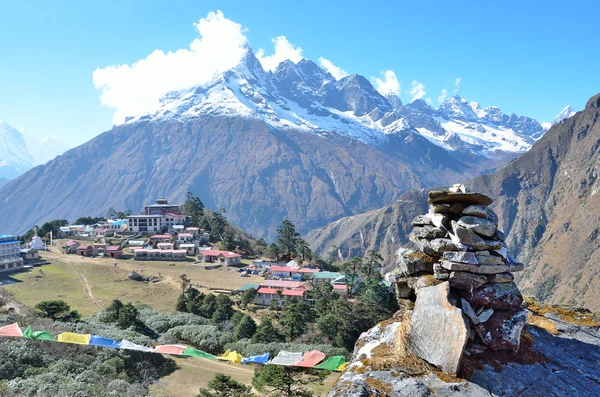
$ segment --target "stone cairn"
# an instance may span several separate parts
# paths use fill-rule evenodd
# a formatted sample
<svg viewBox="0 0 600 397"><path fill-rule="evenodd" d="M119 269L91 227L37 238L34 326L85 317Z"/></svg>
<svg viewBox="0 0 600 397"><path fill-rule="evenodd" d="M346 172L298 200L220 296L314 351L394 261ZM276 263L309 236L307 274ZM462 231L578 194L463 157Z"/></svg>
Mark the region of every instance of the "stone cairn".
<svg viewBox="0 0 600 397"><path fill-rule="evenodd" d="M416 246L417 250L399 249L397 268L385 276L394 285L398 298L415 300L409 332L410 346L418 356L446 371L457 373L462 355L482 354L486 349L518 351L522 329L527 319L526 310L521 306L523 298L514 282L513 272L523 270L523 264L514 261L508 254L504 233L498 230L498 217L489 207L493 199L478 193L471 193L462 185L455 185L447 191L431 191L428 196L429 212L425 215L417 216L412 222L413 229L409 238Z"/></svg>

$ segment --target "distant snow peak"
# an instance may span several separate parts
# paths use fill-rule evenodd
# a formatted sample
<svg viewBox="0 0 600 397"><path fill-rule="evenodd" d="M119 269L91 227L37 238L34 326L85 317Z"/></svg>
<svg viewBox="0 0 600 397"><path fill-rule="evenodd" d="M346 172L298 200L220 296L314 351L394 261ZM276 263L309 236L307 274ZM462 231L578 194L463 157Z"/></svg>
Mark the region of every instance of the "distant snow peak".
<svg viewBox="0 0 600 397"><path fill-rule="evenodd" d="M35 166L43 164L66 151L67 146L62 143L54 136L48 136L40 141L27 134L23 133L12 127L5 122L0 121L0 178L13 179Z"/></svg>
<svg viewBox="0 0 600 397"><path fill-rule="evenodd" d="M201 117L205 115L256 118L278 129L293 128L326 137L325 132L331 132L353 138L372 145L384 146L395 140L390 137L410 132L421 135L430 142L447 150L469 152L481 156L492 157L499 153L517 153L525 151L547 130L535 120L522 116L504 114L498 107L492 106L482 109L477 103L469 102L457 95L447 98L436 110L420 97L405 105L396 94L390 93L383 96L368 79L358 74L346 75L337 79L329 72L310 60L303 58L297 61L290 59L283 60L272 71L266 70L249 46L238 65L218 75L211 82L185 90L171 92L161 99L161 107L157 112L140 117L132 118L130 122L145 120L177 119L182 120Z"/></svg>
<svg viewBox="0 0 600 397"><path fill-rule="evenodd" d="M552 120L551 125L554 125L559 123L564 120L569 118L576 114L576 111L573 109L571 105L568 105Z"/></svg>

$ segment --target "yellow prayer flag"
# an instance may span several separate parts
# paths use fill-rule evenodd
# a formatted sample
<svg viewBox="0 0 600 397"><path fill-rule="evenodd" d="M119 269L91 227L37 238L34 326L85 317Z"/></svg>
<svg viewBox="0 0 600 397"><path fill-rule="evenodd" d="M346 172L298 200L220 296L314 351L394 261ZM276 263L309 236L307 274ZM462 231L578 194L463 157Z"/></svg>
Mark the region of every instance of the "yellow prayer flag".
<svg viewBox="0 0 600 397"><path fill-rule="evenodd" d="M86 335L67 332L58 335L58 339L57 337L58 342L78 344L84 345L88 345L90 340L91 336L90 334L84 334Z"/></svg>

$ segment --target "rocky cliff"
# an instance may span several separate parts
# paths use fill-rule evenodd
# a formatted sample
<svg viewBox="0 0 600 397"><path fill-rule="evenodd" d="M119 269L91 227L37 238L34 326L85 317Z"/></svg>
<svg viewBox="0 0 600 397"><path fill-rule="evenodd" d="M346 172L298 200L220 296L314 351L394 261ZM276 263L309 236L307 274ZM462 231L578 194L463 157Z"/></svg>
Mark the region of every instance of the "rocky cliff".
<svg viewBox="0 0 600 397"><path fill-rule="evenodd" d="M600 287L599 267L600 261L600 213L597 209L600 205L600 122L599 95L590 99L584 110L552 127L526 154L490 175L475 178L465 183L468 187L486 194L496 200L492 206L499 218L499 225L507 235L506 241L512 256L530 264L517 278L518 285L527 293L555 303L582 304L594 310L600 309L600 298L593 292ZM320 253L327 253L333 249L345 256L362 254L368 249L381 250L385 255L389 265L395 262L397 249L408 243L410 220L422 212L426 189L406 193L391 205L371 212L341 219L324 228L311 231L306 238Z"/></svg>

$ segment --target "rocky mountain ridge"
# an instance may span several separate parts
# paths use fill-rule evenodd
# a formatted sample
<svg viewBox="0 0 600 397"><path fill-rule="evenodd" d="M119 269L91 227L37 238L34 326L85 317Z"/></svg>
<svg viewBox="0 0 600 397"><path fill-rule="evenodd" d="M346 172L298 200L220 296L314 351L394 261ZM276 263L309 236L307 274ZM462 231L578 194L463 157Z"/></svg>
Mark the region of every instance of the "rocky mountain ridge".
<svg viewBox="0 0 600 397"><path fill-rule="evenodd" d="M303 59L296 63L289 60L282 62L273 72L265 71L248 46L244 57L236 67L216 77L213 81L200 86L167 94L161 101L161 108L148 114L126 119L128 123L146 120L187 120L208 115L235 115L260 119L276 129L289 128L299 129L316 134L332 132L358 139L366 143L381 146L389 146L389 135L404 135L410 131L420 134L434 144L447 150L503 161L527 150L548 129L532 118L512 114L506 115L498 108L493 106L483 109L470 107L466 100L458 96L450 97L436 109L420 99L405 105L393 94L382 96L365 77L355 74L346 76L338 80L310 60Z"/></svg>

